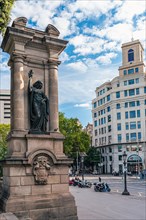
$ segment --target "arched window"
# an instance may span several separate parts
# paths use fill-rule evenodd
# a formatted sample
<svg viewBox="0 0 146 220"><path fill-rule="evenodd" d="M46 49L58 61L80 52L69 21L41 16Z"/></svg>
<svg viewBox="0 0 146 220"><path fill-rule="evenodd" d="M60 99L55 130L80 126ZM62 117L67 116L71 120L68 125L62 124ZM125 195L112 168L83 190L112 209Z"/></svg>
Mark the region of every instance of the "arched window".
<svg viewBox="0 0 146 220"><path fill-rule="evenodd" d="M128 52L128 62L134 61L134 50L132 49L131 48Z"/></svg>

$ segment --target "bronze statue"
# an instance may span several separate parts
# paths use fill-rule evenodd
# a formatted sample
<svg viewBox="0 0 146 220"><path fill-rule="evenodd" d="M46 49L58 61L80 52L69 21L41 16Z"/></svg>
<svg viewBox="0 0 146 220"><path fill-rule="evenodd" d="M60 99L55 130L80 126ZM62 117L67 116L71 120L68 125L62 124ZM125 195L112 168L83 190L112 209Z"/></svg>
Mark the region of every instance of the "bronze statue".
<svg viewBox="0 0 146 220"><path fill-rule="evenodd" d="M35 133L37 134L46 133L47 129L47 124L49 112L49 101L45 94L42 91L43 84L40 80L36 81L32 86L32 80L33 72L31 69L28 74L29 78L28 89L30 114L30 133Z"/></svg>

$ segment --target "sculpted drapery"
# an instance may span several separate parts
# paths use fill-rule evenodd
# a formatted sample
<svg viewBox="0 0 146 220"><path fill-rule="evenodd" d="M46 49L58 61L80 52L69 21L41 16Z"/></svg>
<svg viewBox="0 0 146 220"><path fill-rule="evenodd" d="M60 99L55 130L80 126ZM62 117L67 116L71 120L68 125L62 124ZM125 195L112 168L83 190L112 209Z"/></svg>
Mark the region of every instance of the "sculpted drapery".
<svg viewBox="0 0 146 220"><path fill-rule="evenodd" d="M47 130L47 124L49 112L49 101L47 97L41 89L42 89L43 85L44 84L40 81L39 80L32 84L32 80L33 72L31 69L29 73L28 72L29 77L28 90L29 106L30 118L30 133L45 133Z"/></svg>

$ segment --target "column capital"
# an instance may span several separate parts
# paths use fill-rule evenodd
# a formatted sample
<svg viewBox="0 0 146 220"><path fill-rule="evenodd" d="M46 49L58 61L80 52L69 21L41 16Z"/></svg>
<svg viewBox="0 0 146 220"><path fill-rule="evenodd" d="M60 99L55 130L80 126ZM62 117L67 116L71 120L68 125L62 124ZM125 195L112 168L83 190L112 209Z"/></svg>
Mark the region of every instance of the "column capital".
<svg viewBox="0 0 146 220"><path fill-rule="evenodd" d="M48 63L49 65L53 65L57 66L61 64L61 61L51 58L48 59Z"/></svg>

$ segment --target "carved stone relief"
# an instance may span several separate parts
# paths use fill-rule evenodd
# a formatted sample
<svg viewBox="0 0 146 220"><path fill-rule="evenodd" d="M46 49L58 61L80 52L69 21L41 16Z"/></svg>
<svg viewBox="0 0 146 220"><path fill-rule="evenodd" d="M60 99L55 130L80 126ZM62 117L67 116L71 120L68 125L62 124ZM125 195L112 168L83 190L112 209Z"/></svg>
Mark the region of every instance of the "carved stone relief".
<svg viewBox="0 0 146 220"><path fill-rule="evenodd" d="M39 155L37 156L36 156L33 162L33 172L35 180L35 183L40 185L44 185L47 184L47 181L49 173L51 166L51 164L48 157L45 155Z"/></svg>

